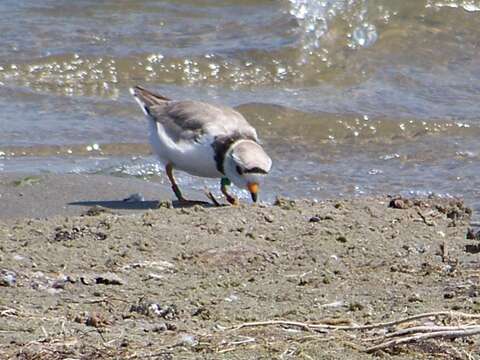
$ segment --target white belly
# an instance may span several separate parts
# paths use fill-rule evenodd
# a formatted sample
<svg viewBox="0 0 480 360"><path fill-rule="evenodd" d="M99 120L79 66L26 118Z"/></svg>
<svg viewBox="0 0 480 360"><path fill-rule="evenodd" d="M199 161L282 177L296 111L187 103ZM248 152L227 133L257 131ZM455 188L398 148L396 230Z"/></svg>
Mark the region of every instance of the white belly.
<svg viewBox="0 0 480 360"><path fill-rule="evenodd" d="M214 151L210 143L207 141L200 143L182 141L178 143L171 140L164 131L163 127L156 121L149 119L149 134L150 142L155 152L161 161L165 164L172 163L175 169L184 171L192 175L204 177L217 178L224 176L216 169L216 163L214 159Z"/></svg>

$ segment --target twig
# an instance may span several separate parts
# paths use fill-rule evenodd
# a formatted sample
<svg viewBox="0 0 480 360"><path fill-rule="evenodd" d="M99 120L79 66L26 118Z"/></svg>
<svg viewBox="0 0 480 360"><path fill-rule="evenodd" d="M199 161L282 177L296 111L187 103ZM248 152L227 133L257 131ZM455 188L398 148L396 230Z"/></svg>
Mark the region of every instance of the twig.
<svg viewBox="0 0 480 360"><path fill-rule="evenodd" d="M246 337L246 339L242 340L229 342L228 345L230 347L220 350L218 350L217 353L224 353L234 351L236 350L238 345L243 345L256 342L256 339L254 338Z"/></svg>
<svg viewBox="0 0 480 360"><path fill-rule="evenodd" d="M228 344L230 346L241 345L247 343L255 342L256 340L255 338L249 337L244 338L246 339L235 341L233 341Z"/></svg>
<svg viewBox="0 0 480 360"><path fill-rule="evenodd" d="M273 320L271 321L257 322L253 322L245 323L241 324L235 328L231 330L236 330L240 329L244 327L254 327L263 326L278 325L293 326L302 328L307 331L312 331L312 326L315 326L314 325L306 323L293 321L277 320Z"/></svg>
<svg viewBox="0 0 480 360"><path fill-rule="evenodd" d="M293 326L302 328L307 331L312 331L314 326L319 326L321 325L316 325L300 322L293 321L279 320L270 320L272 321L254 322L243 323L234 328L229 329L233 331L238 330L245 327L254 327L269 326L276 325Z"/></svg>
<svg viewBox="0 0 480 360"><path fill-rule="evenodd" d="M383 338L388 338L402 336L415 333L430 333L444 331L459 331L463 330L476 329L474 328L480 329L480 325L465 325L463 326L419 326L402 329L392 333L386 334Z"/></svg>
<svg viewBox="0 0 480 360"><path fill-rule="evenodd" d="M476 326L476 327L472 329L451 331L441 331L430 333L424 333L398 339L388 341L368 348L364 350L366 353L370 353L378 351L383 349L413 342L417 342L423 340L437 338L444 338L451 339L476 335L480 334L480 326Z"/></svg>
<svg viewBox="0 0 480 360"><path fill-rule="evenodd" d="M5 310L1 310L0 312L0 316L16 316L17 314L17 310L12 308L6 308Z"/></svg>
<svg viewBox="0 0 480 360"><path fill-rule="evenodd" d="M357 330L368 330L378 328L388 327L428 317L441 316L448 316L452 317L456 316L466 318L473 318L480 319L480 315L448 311L440 311L438 312L422 313L405 318L387 322L364 325L343 326L322 324L311 324L302 322L279 320L275 320L259 322L251 322L243 323L231 329L233 331L248 327L270 326L277 325L294 326L302 328L308 331L329 330L342 330L346 331Z"/></svg>

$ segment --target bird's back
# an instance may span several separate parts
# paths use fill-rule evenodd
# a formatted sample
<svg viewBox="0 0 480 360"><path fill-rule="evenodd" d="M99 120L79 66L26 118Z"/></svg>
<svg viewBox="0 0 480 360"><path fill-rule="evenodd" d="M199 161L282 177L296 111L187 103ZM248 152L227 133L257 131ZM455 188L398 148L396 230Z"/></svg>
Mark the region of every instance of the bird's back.
<svg viewBox="0 0 480 360"><path fill-rule="evenodd" d="M199 141L207 134L209 138L214 137L219 137L238 136L257 140L257 135L255 130L240 113L229 107L216 105L198 101L174 101L160 95L151 92L140 87L135 87L132 92L146 114L161 125L170 138L176 142L183 140L190 141L192 140Z"/></svg>

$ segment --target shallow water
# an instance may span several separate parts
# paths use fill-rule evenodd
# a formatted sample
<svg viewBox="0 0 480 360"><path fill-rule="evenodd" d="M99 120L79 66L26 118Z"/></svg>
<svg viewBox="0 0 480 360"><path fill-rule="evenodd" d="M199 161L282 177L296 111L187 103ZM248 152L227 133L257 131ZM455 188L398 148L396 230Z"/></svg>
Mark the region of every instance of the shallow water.
<svg viewBox="0 0 480 360"><path fill-rule="evenodd" d="M277 193L288 196L321 198L378 193L428 194L437 193L447 196L461 196L480 210L479 156L480 118L478 114L480 99L480 1L442 1L331 0L249 1L245 0L159 1L23 1L3 0L0 5L0 161L0 172L82 172L144 177L151 181L165 181L162 171L146 146L146 125L141 113L128 93L128 87L139 83L177 99L199 99L237 106L258 129L275 162L273 172L264 189L264 198L271 201ZM200 188L214 183L180 175L181 185Z"/></svg>

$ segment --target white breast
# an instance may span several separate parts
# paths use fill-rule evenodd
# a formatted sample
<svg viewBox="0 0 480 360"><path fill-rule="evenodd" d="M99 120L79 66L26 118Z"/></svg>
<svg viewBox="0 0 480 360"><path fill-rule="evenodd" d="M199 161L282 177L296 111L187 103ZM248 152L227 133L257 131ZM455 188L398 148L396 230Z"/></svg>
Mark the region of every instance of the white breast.
<svg viewBox="0 0 480 360"><path fill-rule="evenodd" d="M162 125L152 119L149 119L149 136L150 142L155 152L159 158L164 164L168 163L172 163L175 169L181 170L196 176L216 178L223 176L216 168L216 164L214 158L214 151L208 138L201 142L187 141L174 142L165 132Z"/></svg>

